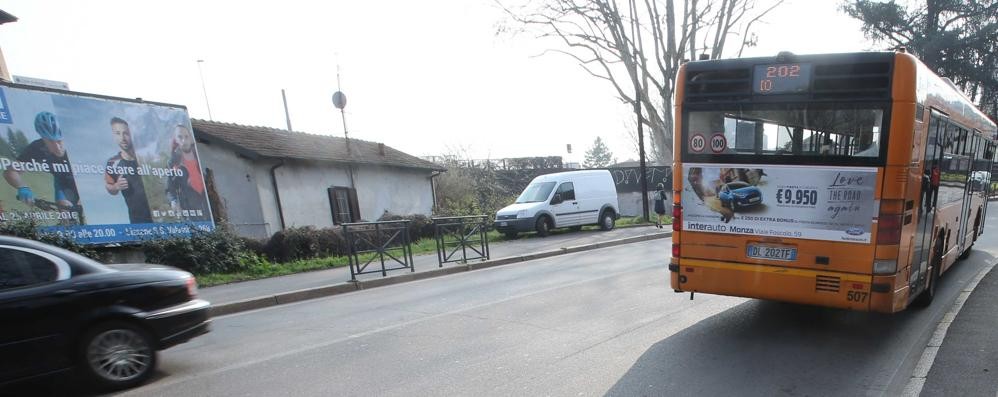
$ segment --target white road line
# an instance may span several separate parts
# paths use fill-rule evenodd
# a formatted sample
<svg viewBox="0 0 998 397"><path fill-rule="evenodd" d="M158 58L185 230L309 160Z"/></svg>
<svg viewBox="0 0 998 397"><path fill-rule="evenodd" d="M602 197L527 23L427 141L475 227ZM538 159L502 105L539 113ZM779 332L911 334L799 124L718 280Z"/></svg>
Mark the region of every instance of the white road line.
<svg viewBox="0 0 998 397"><path fill-rule="evenodd" d="M970 283L965 286L949 310L940 321L933 335L927 344L917 364L909 381L906 385L902 395L906 397L916 397L920 395L937 354L945 338L948 328L952 323L968 298L981 280L991 271L995 264L991 263L981 270Z"/></svg>

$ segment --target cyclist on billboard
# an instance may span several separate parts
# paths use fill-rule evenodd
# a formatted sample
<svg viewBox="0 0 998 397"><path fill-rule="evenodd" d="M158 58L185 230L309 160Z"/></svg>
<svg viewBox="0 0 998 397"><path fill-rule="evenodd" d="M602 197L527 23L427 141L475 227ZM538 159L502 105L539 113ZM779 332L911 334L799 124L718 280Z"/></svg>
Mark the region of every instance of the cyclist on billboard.
<svg viewBox="0 0 998 397"><path fill-rule="evenodd" d="M77 212L82 223L83 216L80 198L66 149L63 142L63 133L54 114L44 111L37 114L34 121L34 127L40 138L32 142L19 153L16 160L23 163L29 163L34 162L47 164L48 171L53 177L54 200L59 207ZM35 195L31 188L22 180L21 172L10 167L4 173L4 178L8 184L17 189L16 199L30 206L35 204Z"/></svg>
<svg viewBox="0 0 998 397"><path fill-rule="evenodd" d="M105 188L109 194L114 195L121 193L128 209L130 223L135 224L153 222L150 208L144 187L142 176L138 174L139 166L135 152L129 125L126 121L115 116L110 122L112 134L120 149L118 153L110 158L107 162L105 177Z"/></svg>

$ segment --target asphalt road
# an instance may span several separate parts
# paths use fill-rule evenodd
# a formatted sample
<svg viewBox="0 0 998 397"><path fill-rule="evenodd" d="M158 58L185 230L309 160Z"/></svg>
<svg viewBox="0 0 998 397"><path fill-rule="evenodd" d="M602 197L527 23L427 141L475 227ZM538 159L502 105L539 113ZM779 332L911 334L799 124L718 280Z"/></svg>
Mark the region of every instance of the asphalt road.
<svg viewBox="0 0 998 397"><path fill-rule="evenodd" d="M700 294L691 301L688 294L675 294L667 285L670 240L662 239L413 282L216 318L213 333L161 353L161 369L154 381L125 395L196 396L354 395L358 396L633 395L844 396L900 394L936 324L963 286L998 255L998 208L992 208L987 234L977 244L975 253L943 276L935 303L928 309L912 309L896 315L861 313Z"/></svg>

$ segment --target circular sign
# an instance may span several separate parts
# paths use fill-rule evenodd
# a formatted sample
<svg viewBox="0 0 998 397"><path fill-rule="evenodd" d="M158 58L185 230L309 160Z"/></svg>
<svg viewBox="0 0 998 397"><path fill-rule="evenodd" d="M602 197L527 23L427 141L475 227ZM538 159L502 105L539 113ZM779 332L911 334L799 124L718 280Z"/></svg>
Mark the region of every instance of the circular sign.
<svg viewBox="0 0 998 397"><path fill-rule="evenodd" d="M690 148L693 152L700 153L704 151L706 147L706 140L703 135L698 133L694 135L690 138L690 143L689 141Z"/></svg>
<svg viewBox="0 0 998 397"><path fill-rule="evenodd" d="M712 136L710 141L711 151L714 153L720 153L727 149L727 144L725 136L721 133L717 133Z"/></svg>

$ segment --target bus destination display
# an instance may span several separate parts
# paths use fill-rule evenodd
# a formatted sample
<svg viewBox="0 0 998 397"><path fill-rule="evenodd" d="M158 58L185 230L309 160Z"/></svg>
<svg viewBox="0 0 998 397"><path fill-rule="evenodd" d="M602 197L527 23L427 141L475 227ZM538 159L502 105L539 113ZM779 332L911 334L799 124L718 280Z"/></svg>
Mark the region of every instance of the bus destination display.
<svg viewBox="0 0 998 397"><path fill-rule="evenodd" d="M802 63L785 64L756 65L754 69L754 76L753 81L754 93L759 94L788 94L806 92L809 87L812 64Z"/></svg>

